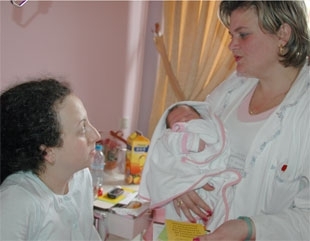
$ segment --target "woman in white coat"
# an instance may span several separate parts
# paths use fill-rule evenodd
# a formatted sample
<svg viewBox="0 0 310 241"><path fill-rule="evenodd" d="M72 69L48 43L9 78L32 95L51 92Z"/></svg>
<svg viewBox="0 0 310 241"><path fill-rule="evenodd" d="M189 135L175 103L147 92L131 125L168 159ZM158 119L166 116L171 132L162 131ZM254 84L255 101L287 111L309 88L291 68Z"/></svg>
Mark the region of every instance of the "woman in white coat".
<svg viewBox="0 0 310 241"><path fill-rule="evenodd" d="M242 181L235 186L235 195L230 213L230 219L210 234L194 238L195 241L210 240L309 240L310 234L310 190L309 186L310 174L310 68L309 64L310 46L310 39L305 2L299 1L223 1L220 5L220 18L229 31L232 38L229 47L235 58L237 66L235 72L209 95L206 100L212 107L216 114L222 119L227 130L229 140L231 144L231 155L229 165L242 173ZM176 210L185 214L188 219L192 218L191 211L201 217L207 217L206 210L210 207L195 192L190 191L174 200ZM212 187L206 185L204 189L212 191Z"/></svg>

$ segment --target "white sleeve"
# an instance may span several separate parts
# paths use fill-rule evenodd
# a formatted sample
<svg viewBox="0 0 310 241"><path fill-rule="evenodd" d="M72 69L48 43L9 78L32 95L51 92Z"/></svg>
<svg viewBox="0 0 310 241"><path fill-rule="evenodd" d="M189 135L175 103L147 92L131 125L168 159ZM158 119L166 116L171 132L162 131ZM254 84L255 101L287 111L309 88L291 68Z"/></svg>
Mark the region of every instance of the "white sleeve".
<svg viewBox="0 0 310 241"><path fill-rule="evenodd" d="M39 211L39 204L35 202L31 196L16 186L17 187L11 187L8 189L1 189L0 200L1 211L0 220L0 240L29 240L31 234L36 230L36 226L39 223L37 219L40 216Z"/></svg>

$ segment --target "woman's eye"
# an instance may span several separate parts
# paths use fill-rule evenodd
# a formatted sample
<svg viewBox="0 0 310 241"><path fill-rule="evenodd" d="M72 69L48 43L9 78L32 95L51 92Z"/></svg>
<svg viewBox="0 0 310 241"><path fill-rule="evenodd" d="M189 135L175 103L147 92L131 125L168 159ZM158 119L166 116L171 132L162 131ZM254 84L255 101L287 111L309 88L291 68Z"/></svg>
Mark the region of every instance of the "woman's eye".
<svg viewBox="0 0 310 241"><path fill-rule="evenodd" d="M86 132L87 126L86 122L83 122L82 127L82 131L85 132Z"/></svg>
<svg viewBox="0 0 310 241"><path fill-rule="evenodd" d="M239 33L240 38L244 38L248 36L248 33Z"/></svg>
<svg viewBox="0 0 310 241"><path fill-rule="evenodd" d="M243 39L247 37L249 34L250 33L239 33L234 35L234 34L229 33L230 37L231 40L236 37Z"/></svg>

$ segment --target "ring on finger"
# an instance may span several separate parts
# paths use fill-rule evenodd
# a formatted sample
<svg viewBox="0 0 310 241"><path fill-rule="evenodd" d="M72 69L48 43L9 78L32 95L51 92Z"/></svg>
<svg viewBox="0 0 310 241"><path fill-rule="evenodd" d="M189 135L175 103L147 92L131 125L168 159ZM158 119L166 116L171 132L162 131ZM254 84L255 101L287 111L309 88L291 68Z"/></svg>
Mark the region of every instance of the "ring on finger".
<svg viewBox="0 0 310 241"><path fill-rule="evenodd" d="M178 200L177 202L177 206L180 207L183 205L183 201L182 200Z"/></svg>

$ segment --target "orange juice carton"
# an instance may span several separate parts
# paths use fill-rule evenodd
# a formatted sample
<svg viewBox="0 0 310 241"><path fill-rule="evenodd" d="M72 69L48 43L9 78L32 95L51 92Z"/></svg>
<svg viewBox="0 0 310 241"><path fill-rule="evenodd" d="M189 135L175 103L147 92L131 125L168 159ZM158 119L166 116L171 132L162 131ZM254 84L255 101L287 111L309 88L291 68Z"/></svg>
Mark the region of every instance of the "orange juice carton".
<svg viewBox="0 0 310 241"><path fill-rule="evenodd" d="M126 162L125 173L125 182L128 184L140 184L140 180L141 178L142 172L146 158L150 142L151 141L140 133L136 131L129 136L127 140Z"/></svg>

